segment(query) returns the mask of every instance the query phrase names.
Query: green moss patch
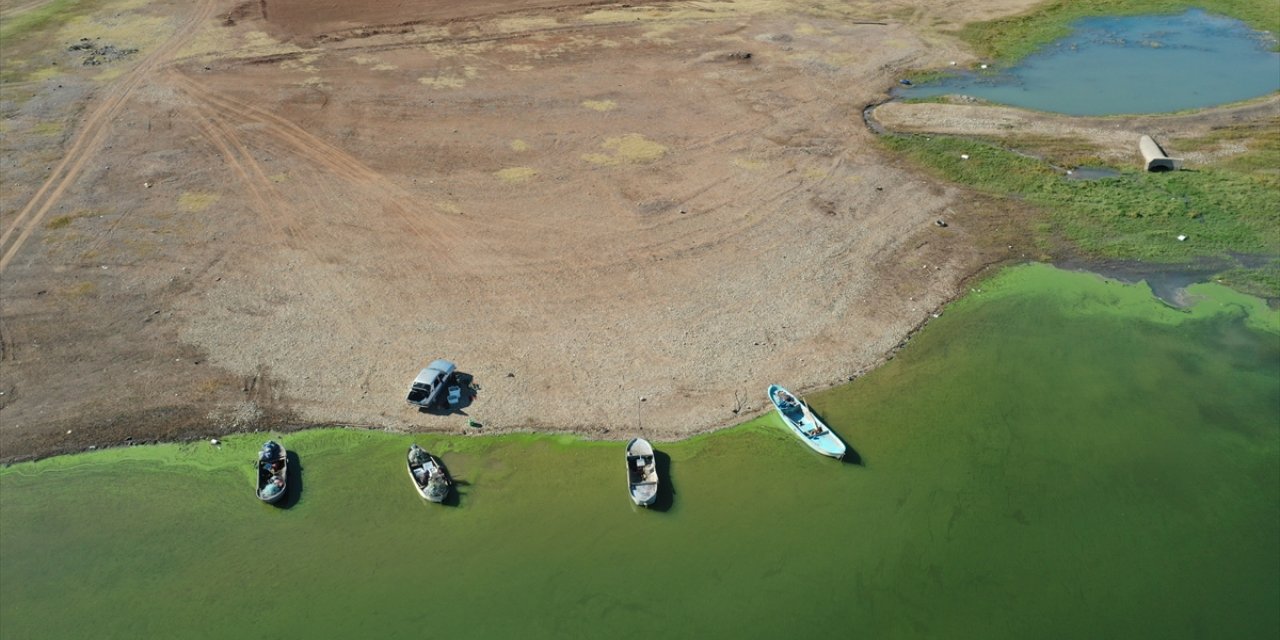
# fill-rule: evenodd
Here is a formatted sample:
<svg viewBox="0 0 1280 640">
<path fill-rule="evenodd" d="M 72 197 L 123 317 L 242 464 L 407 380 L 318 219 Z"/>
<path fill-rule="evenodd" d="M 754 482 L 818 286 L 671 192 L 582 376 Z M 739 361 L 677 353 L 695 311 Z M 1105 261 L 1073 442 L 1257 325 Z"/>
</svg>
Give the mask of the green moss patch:
<svg viewBox="0 0 1280 640">
<path fill-rule="evenodd" d="M 1247 0 L 1198 0 L 1194 2 L 1183 0 L 1051 0 L 1028 13 L 998 20 L 967 25 L 959 34 L 983 56 L 1008 62 L 1022 58 L 1048 43 L 1069 35 L 1071 23 L 1079 19 L 1092 17 L 1179 13 L 1191 9 L 1198 9 L 1239 19 L 1257 29 L 1276 34 L 1280 33 L 1280 12 L 1274 2 Z"/>
<path fill-rule="evenodd" d="M 1276 179 L 1264 173 L 1249 173 L 1217 167 L 1160 174 L 1145 173 L 1135 169 L 1123 170 L 1118 178 L 1090 181 L 1069 181 L 1048 163 L 986 143 L 951 136 L 886 136 L 882 142 L 936 175 L 990 194 L 1024 202 L 1044 210 L 1054 229 L 1087 253 L 1099 256 L 1169 261 L 1234 253 L 1272 254 L 1280 252 L 1280 208 L 1275 206 L 1280 194 Z"/>
</svg>

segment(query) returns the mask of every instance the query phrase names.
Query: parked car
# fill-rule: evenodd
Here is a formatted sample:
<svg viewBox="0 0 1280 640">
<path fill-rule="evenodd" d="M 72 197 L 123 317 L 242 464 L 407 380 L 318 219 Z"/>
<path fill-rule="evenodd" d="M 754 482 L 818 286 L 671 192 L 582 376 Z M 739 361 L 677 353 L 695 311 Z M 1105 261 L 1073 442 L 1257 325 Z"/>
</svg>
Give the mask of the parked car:
<svg viewBox="0 0 1280 640">
<path fill-rule="evenodd" d="M 407 398 L 408 404 L 428 408 L 446 403 L 442 391 L 451 384 L 456 370 L 456 365 L 452 362 L 441 359 L 437 359 L 421 370 L 411 385 Z"/>
</svg>

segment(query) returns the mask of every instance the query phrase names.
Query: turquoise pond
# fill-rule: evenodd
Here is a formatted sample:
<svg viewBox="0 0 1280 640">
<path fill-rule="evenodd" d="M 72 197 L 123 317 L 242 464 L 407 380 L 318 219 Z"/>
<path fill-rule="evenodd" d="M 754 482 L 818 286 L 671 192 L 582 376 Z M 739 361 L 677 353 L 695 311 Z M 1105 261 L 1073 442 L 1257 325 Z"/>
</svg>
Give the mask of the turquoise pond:
<svg viewBox="0 0 1280 640">
<path fill-rule="evenodd" d="M 923 98 L 948 94 L 965 94 L 1001 104 L 1073 115 L 1101 115 L 1168 112 L 1213 106 L 1257 97 L 1280 90 L 1280 54 L 1274 50 L 1276 42 L 1272 35 L 1258 32 L 1239 21 L 1194 10 L 1177 15 L 1095 18 L 1075 22 L 1073 34 L 1018 62 L 1015 66 L 988 73 L 958 75 L 901 90 L 902 98 Z"/>
<path fill-rule="evenodd" d="M 1035 265 L 1005 270 L 947 309 L 887 365 L 848 385 L 807 398 L 856 452 L 857 464 L 825 459 L 799 443 L 772 415 L 690 440 L 657 443 L 665 483 L 658 511 L 635 508 L 626 496 L 623 444 L 552 436 L 465 437 L 322 429 L 278 436 L 297 456 L 298 473 L 286 509 L 263 505 L 253 497 L 252 457 L 266 435 L 229 436 L 219 448 L 204 442 L 120 448 L 13 465 L 0 470 L 0 637 L 7 638 L 809 638 L 1276 638 L 1280 631 L 1280 312 L 1217 285 L 1192 285 L 1187 310 L 1168 307 L 1143 286 Z M 455 506 L 428 505 L 412 490 L 404 466 L 404 450 L 414 440 L 440 454 L 461 483 Z"/>
</svg>

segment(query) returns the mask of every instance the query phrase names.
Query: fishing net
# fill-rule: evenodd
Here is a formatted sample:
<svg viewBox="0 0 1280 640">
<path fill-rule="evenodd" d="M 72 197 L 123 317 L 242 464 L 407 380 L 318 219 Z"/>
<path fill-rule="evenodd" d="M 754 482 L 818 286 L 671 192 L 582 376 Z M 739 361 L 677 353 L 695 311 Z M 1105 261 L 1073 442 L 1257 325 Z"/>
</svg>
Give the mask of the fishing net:
<svg viewBox="0 0 1280 640">
<path fill-rule="evenodd" d="M 428 495 L 435 499 L 443 499 L 448 492 L 449 488 L 447 483 L 441 474 L 432 476 L 426 488 Z"/>
</svg>

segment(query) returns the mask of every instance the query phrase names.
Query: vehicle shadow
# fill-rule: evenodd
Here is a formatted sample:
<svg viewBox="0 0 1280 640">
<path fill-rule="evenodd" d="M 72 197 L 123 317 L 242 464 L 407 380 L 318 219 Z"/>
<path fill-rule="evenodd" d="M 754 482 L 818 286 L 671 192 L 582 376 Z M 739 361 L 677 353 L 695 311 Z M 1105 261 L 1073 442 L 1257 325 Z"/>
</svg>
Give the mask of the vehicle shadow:
<svg viewBox="0 0 1280 640">
<path fill-rule="evenodd" d="M 648 506 L 648 509 L 661 512 L 666 512 L 671 509 L 674 503 L 676 492 L 672 474 L 672 466 L 670 456 L 660 450 L 654 449 L 655 464 L 659 479 L 658 491 L 654 503 Z"/>
<path fill-rule="evenodd" d="M 418 412 L 440 416 L 457 415 L 468 416 L 465 410 L 474 402 L 479 390 L 479 386 L 473 384 L 474 378 L 471 374 L 463 372 L 455 372 L 446 383 L 446 395 L 448 386 L 457 385 L 460 389 L 459 403 L 453 405 L 443 402 L 427 407 L 419 407 Z M 441 397 L 447 397 L 443 393 Z"/>
<path fill-rule="evenodd" d="M 282 509 L 289 509 L 300 501 L 303 490 L 302 473 L 303 469 L 298 456 L 293 450 L 286 450 L 287 464 L 285 496 L 272 506 Z"/>
</svg>

